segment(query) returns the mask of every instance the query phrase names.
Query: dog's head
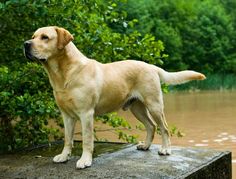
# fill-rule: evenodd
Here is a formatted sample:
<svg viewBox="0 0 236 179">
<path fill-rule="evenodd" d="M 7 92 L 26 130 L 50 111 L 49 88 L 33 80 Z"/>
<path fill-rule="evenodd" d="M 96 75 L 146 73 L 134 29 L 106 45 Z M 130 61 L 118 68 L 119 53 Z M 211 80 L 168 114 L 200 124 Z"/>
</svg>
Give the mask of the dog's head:
<svg viewBox="0 0 236 179">
<path fill-rule="evenodd" d="M 39 60 L 40 62 L 44 62 L 48 60 L 50 58 L 57 55 L 60 51 L 62 51 L 67 44 L 71 41 L 73 40 L 73 36 L 66 30 L 62 28 L 58 27 L 50 26 L 52 27 L 46 27 L 40 28 L 33 34 L 32 39 L 24 42 L 24 53 L 27 58 L 31 60 Z"/>
</svg>

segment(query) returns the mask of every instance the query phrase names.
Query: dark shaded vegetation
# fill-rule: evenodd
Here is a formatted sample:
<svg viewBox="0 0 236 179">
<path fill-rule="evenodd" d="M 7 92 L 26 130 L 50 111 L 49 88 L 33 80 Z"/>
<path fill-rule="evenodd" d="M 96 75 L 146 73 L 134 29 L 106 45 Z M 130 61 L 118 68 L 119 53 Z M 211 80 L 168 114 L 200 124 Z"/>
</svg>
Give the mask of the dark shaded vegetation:
<svg viewBox="0 0 236 179">
<path fill-rule="evenodd" d="M 206 73 L 226 74 L 227 73 L 236 74 L 236 16 L 232 7 L 236 7 L 236 1 L 232 0 L 223 1 L 217 0 L 206 0 L 202 1 L 196 0 L 187 1 L 183 0 L 178 0 L 174 1 L 170 0 L 159 0 L 161 1 L 151 0 L 141 1 L 129 0 L 126 6 L 121 6 L 120 9 L 125 9 L 128 13 L 128 19 L 132 19 L 136 18 L 138 22 L 135 29 L 137 29 L 142 33 L 151 33 L 165 44 L 165 52 L 169 55 L 164 61 L 163 67 L 168 70 L 191 69 Z M 122 29 L 121 27 L 117 29 Z"/>
</svg>

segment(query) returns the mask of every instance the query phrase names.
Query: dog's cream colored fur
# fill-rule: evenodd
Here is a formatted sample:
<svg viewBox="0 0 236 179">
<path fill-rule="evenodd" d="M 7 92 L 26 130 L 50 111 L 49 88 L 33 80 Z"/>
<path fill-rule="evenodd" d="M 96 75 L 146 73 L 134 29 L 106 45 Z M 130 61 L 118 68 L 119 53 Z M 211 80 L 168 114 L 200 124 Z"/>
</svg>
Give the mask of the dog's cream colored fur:
<svg viewBox="0 0 236 179">
<path fill-rule="evenodd" d="M 83 139 L 83 152 L 81 157 L 76 164 L 76 168 L 84 168 L 92 165 L 92 155 L 94 146 L 93 121 L 95 116 L 118 110 L 119 108 L 130 109 L 137 119 L 141 121 L 145 126 L 147 130 L 147 136 L 145 142 L 139 144 L 137 148 L 141 150 L 147 150 L 150 146 L 154 136 L 156 123 L 160 126 L 162 137 L 162 146 L 158 153 L 162 155 L 167 155 L 171 153 L 169 133 L 163 110 L 164 108 L 160 81 L 167 84 L 178 84 L 193 80 L 200 80 L 205 79 L 204 75 L 200 73 L 192 71 L 184 71 L 171 73 L 167 72 L 160 68 L 140 61 L 129 60 L 105 64 L 102 64 L 83 55 L 75 46 L 72 42 L 73 37 L 67 30 L 57 27 L 44 27 L 37 30 L 34 34 L 31 40 L 27 41 L 30 45 L 29 52 L 34 59 L 38 59 L 42 64 L 48 75 L 52 86 L 54 95 L 63 117 L 65 129 L 65 143 L 62 153 L 54 157 L 53 162 L 64 162 L 69 159 L 73 142 L 74 127 L 77 120 L 81 120 Z"/>
</svg>

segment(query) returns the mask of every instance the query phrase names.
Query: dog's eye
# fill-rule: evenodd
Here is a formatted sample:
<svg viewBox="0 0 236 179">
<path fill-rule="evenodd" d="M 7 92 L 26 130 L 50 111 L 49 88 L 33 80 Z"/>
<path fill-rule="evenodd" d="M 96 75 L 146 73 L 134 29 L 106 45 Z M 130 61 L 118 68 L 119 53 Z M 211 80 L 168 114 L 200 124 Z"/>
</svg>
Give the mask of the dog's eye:
<svg viewBox="0 0 236 179">
<path fill-rule="evenodd" d="M 50 38 L 48 36 L 44 35 L 42 35 L 41 38 L 43 40 L 48 40 Z"/>
</svg>

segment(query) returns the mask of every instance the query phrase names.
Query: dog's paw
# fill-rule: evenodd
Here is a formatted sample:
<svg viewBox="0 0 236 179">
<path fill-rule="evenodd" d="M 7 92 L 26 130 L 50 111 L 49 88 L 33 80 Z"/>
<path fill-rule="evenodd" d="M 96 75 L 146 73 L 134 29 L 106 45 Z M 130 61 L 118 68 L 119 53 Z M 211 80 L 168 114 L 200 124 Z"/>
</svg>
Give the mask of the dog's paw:
<svg viewBox="0 0 236 179">
<path fill-rule="evenodd" d="M 146 145 L 145 142 L 139 142 L 139 144 L 137 146 L 137 150 L 143 150 L 144 151 L 149 149 L 150 145 Z"/>
<path fill-rule="evenodd" d="M 161 147 L 161 149 L 159 149 L 158 154 L 161 155 L 171 155 L 171 148 L 169 147 Z"/>
<path fill-rule="evenodd" d="M 63 154 L 58 154 L 60 155 L 56 155 L 53 159 L 53 162 L 58 163 L 60 163 L 65 162 L 69 160 L 69 155 Z"/>
<path fill-rule="evenodd" d="M 92 159 L 90 158 L 81 158 L 81 159 L 77 161 L 76 166 L 77 169 L 81 169 L 89 167 L 92 165 Z"/>
</svg>

